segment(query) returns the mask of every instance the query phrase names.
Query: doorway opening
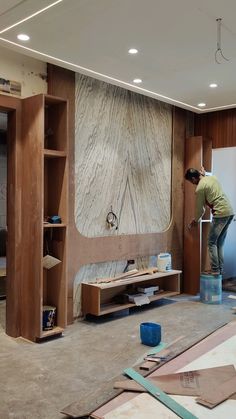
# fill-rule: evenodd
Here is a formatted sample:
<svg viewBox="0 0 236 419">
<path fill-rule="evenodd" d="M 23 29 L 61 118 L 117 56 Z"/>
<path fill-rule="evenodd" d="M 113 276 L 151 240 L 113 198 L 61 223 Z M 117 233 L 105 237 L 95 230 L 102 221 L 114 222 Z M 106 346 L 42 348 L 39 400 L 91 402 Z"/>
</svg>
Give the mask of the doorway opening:
<svg viewBox="0 0 236 419">
<path fill-rule="evenodd" d="M 7 253 L 6 249 L 7 245 L 7 113 L 0 112 L 0 321 L 1 327 L 5 330 L 6 304 L 5 302 L 6 298 L 6 281 L 7 259 Z"/>
</svg>

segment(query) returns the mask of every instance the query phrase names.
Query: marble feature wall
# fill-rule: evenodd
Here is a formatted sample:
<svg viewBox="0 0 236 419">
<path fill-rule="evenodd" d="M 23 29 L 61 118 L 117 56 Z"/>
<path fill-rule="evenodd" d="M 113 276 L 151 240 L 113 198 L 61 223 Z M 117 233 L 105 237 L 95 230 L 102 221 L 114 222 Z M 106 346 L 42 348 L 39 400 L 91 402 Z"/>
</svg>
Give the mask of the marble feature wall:
<svg viewBox="0 0 236 419">
<path fill-rule="evenodd" d="M 75 216 L 76 226 L 80 233 L 87 237 L 94 237 L 125 234 L 154 233 L 167 229 L 171 216 L 171 161 L 172 139 L 172 106 L 145 96 L 91 78 L 77 73 L 76 77 L 75 154 Z M 108 229 L 106 222 L 106 217 L 111 207 L 118 218 L 118 229 Z"/>
</svg>

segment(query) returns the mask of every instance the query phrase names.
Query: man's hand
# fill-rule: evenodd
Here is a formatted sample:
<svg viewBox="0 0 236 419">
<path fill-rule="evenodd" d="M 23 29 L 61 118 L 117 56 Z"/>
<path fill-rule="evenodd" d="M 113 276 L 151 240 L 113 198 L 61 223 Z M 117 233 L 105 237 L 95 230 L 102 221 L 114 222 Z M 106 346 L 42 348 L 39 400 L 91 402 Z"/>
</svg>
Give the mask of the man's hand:
<svg viewBox="0 0 236 419">
<path fill-rule="evenodd" d="M 188 227 L 189 231 L 192 227 L 194 227 L 198 225 L 198 223 L 194 218 L 190 223 L 189 225 L 188 223 Z"/>
<path fill-rule="evenodd" d="M 199 171 L 202 176 L 205 176 L 205 170 L 203 166 L 202 165 Z"/>
</svg>

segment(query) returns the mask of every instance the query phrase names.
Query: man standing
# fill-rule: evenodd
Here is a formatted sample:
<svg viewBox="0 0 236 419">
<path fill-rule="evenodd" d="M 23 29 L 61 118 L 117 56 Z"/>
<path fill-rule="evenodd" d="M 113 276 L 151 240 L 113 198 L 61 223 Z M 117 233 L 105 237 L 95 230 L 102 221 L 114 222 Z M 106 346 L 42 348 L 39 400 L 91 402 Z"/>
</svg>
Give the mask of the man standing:
<svg viewBox="0 0 236 419">
<path fill-rule="evenodd" d="M 203 168 L 199 171 L 190 167 L 185 174 L 185 179 L 197 186 L 195 192 L 196 196 L 195 217 L 189 225 L 189 229 L 193 227 L 199 222 L 205 211 L 205 206 L 210 206 L 213 216 L 208 238 L 208 246 L 211 268 L 211 274 L 218 275 L 223 273 L 223 262 L 224 264 L 223 248 L 228 228 L 234 216 L 234 212 L 232 207 L 219 182 L 215 176 L 205 176 L 205 172 Z"/>
</svg>

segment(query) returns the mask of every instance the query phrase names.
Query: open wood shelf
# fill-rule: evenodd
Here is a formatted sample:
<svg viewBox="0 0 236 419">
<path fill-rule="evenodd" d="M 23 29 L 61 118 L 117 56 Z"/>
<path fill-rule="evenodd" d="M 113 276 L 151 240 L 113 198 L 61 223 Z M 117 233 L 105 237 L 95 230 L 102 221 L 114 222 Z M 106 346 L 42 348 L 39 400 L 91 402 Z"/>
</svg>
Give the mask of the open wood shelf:
<svg viewBox="0 0 236 419">
<path fill-rule="evenodd" d="M 68 154 L 64 151 L 52 150 L 48 149 L 44 149 L 44 154 L 45 158 L 61 158 L 59 157 L 65 158 L 67 155 Z"/>
<path fill-rule="evenodd" d="M 126 278 L 114 281 L 114 280 L 108 283 L 82 283 L 82 312 L 84 316 L 88 314 L 99 316 L 137 306 L 136 304 L 131 302 L 121 303 L 117 303 L 113 300 L 118 296 L 136 290 L 136 285 L 152 286 L 159 285 L 160 292 L 148 297 L 149 301 L 152 302 L 164 298 L 173 296 L 180 293 L 180 277 L 181 271 L 177 270 L 173 270 L 168 272 L 159 272 L 142 276 Z"/>
<path fill-rule="evenodd" d="M 133 303 L 116 304 L 114 303 L 112 304 L 107 304 L 101 305 L 100 310 L 100 314 L 98 315 L 103 315 L 114 312 L 129 308 L 136 307 L 140 307 Z M 173 296 L 177 294 L 176 292 L 159 292 L 161 293 L 151 296 L 148 297 L 150 302 L 150 303 L 161 299 Z M 149 304 L 144 304 L 147 305 Z"/>
<path fill-rule="evenodd" d="M 66 224 L 64 223 L 56 224 L 48 223 L 44 223 L 43 226 L 45 228 L 65 228 L 66 226 Z"/>
<path fill-rule="evenodd" d="M 94 283 L 90 283 L 89 285 L 101 288 L 102 289 L 106 289 L 111 288 L 118 287 L 121 285 L 126 285 L 133 284 L 141 282 L 146 282 L 146 281 L 150 282 L 150 280 L 151 280 L 168 277 L 178 274 L 182 273 L 181 272 L 180 270 L 170 270 L 172 271 L 164 272 L 158 272 L 151 274 L 144 275 L 127 278 L 124 278 L 119 280 L 113 281 L 106 283 L 99 283 L 101 284 Z"/>
<path fill-rule="evenodd" d="M 25 234 L 22 241 L 22 248 L 24 272 L 23 271 L 24 282 L 22 292 L 22 336 L 30 340 L 34 341 L 61 334 L 66 326 L 67 320 L 67 250 L 68 190 L 68 160 L 67 156 L 68 142 L 68 105 L 67 100 L 49 95 L 41 94 L 23 99 L 23 150 L 24 166 L 23 171 L 25 210 L 23 216 L 23 222 Z M 43 331 L 43 305 L 49 305 L 56 308 L 56 321 L 52 330 Z M 43 268 L 43 257 L 48 254 L 58 259 L 60 263 L 49 269 Z M 63 222 L 58 224 L 44 223 L 47 216 L 58 215 Z"/>
<path fill-rule="evenodd" d="M 47 338 L 51 336 L 60 335 L 64 332 L 64 329 L 60 327 L 56 326 L 52 329 L 47 331 L 42 331 L 42 332 L 39 337 L 38 335 L 37 338 L 36 336 L 37 340 L 38 340 Z"/>
</svg>

